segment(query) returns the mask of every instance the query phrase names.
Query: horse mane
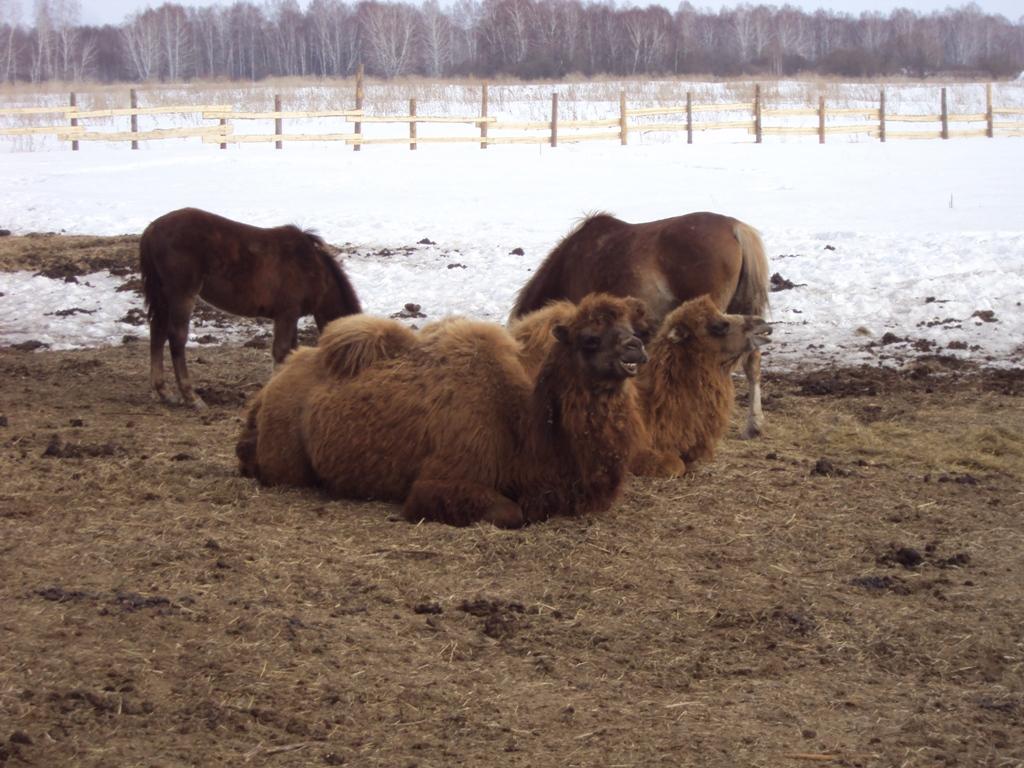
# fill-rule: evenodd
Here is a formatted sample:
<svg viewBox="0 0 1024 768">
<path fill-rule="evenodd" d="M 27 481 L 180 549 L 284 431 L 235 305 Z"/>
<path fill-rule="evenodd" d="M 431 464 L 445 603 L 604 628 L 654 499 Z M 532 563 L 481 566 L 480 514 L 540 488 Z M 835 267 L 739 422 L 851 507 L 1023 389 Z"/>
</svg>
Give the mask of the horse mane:
<svg viewBox="0 0 1024 768">
<path fill-rule="evenodd" d="M 341 266 L 335 258 L 328 243 L 313 230 L 307 229 L 302 232 L 312 246 L 314 251 L 319 257 L 327 272 L 332 276 L 342 303 L 349 314 L 357 314 L 362 312 L 361 305 L 353 288 Z"/>
<path fill-rule="evenodd" d="M 565 273 L 580 256 L 591 249 L 593 240 L 607 231 L 626 223 L 607 212 L 599 211 L 584 215 L 547 255 L 532 277 L 519 291 L 509 319 L 512 320 L 527 313 L 541 308 L 553 300 L 570 298 L 564 293 L 567 282 Z M 590 236 L 585 238 L 579 235 L 586 229 Z"/>
</svg>

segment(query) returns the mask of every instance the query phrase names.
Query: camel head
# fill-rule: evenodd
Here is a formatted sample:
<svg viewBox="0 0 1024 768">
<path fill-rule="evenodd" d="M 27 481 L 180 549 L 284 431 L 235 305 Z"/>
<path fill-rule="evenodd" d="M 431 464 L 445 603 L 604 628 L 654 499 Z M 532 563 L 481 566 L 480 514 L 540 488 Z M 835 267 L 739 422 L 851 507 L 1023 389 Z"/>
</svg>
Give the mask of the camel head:
<svg viewBox="0 0 1024 768">
<path fill-rule="evenodd" d="M 580 302 L 573 316 L 564 323 L 553 326 L 552 332 L 560 347 L 569 352 L 583 378 L 594 384 L 614 384 L 635 376 L 639 366 L 648 360 L 642 341 L 636 335 L 631 319 L 635 311 L 626 301 L 606 294 L 589 294 Z"/>
<path fill-rule="evenodd" d="M 750 315 L 726 314 L 720 311 L 709 296 L 705 295 L 683 303 L 666 317 L 659 334 L 659 339 L 664 338 L 689 350 L 713 355 L 723 367 L 731 366 L 741 356 L 768 343 L 772 328 L 761 317 Z"/>
</svg>

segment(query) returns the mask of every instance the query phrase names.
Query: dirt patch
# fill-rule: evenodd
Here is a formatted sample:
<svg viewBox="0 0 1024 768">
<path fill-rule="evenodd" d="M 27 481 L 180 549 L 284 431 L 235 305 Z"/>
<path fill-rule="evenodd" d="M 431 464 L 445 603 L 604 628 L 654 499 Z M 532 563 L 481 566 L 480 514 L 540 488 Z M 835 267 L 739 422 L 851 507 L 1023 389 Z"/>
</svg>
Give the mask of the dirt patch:
<svg viewBox="0 0 1024 768">
<path fill-rule="evenodd" d="M 138 270 L 138 249 L 139 235 L 124 235 L 116 237 L 70 236 L 45 233 L 32 235 L 4 238 L 0 250 L 0 271 L 12 271 L 27 270 L 53 278 L 72 281 L 81 276 L 101 271 L 108 271 L 115 275 L 124 276 Z"/>
<path fill-rule="evenodd" d="M 650 765 L 736 766 L 839 765 L 855 766 L 1016 765 L 1023 760 L 1024 539 L 1020 489 L 1024 471 L 1024 374 L 929 363 L 921 370 L 837 369 L 783 376 L 766 372 L 766 437 L 740 441 L 741 409 L 716 459 L 678 481 L 633 481 L 607 514 L 553 521 L 516 531 L 406 524 L 391 504 L 332 500 L 314 489 L 269 489 L 239 476 L 234 451 L 245 402 L 272 372 L 265 333 L 245 345 L 192 346 L 191 371 L 207 411 L 157 405 L 149 395 L 147 344 L 74 352 L 0 350 L 0 765 L 535 766 Z"/>
</svg>

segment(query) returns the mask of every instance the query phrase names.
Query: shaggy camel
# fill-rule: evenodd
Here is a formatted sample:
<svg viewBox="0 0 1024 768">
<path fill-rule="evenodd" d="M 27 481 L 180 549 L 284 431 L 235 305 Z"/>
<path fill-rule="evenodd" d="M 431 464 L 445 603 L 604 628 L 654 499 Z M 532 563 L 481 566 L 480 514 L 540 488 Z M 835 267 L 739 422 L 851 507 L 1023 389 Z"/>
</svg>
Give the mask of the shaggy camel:
<svg viewBox="0 0 1024 768">
<path fill-rule="evenodd" d="M 657 324 L 680 303 L 707 293 L 722 312 L 763 315 L 768 307 L 768 263 L 761 238 L 753 227 L 735 218 L 711 212 L 698 212 L 651 222 L 628 223 L 603 212 L 587 217 L 562 239 L 519 292 L 509 321 L 542 308 L 552 300 L 579 301 L 585 294 L 602 291 L 620 296 L 633 296 L 645 300 Z M 762 432 L 764 419 L 761 402 L 760 377 L 760 354 L 755 348 L 738 362 L 744 369 L 750 393 L 748 419 L 743 435 L 750 438 Z"/>
<path fill-rule="evenodd" d="M 552 328 L 553 342 L 536 378 L 528 377 L 520 362 L 518 345 L 505 330 L 496 325 L 461 319 L 440 321 L 415 336 L 394 321 L 346 317 L 331 324 L 318 348 L 291 356 L 254 401 L 238 447 L 242 472 L 267 482 L 319 483 L 335 496 L 403 501 L 405 517 L 464 525 L 481 520 L 513 528 L 557 514 L 578 514 L 607 509 L 616 496 L 644 430 L 632 379 L 647 357 L 630 323 L 631 308 L 624 300 L 592 295 Z M 370 337 L 390 340 L 377 344 L 367 341 Z"/>
<path fill-rule="evenodd" d="M 637 451 L 630 468 L 635 474 L 663 476 L 682 474 L 686 464 L 713 458 L 717 444 L 727 429 L 734 398 L 731 370 L 738 358 L 767 343 L 770 328 L 760 317 L 723 314 L 707 295 L 682 304 L 668 315 L 648 349 L 650 360 L 638 377 L 637 384 L 646 430 L 646 450 Z M 535 371 L 534 361 L 544 355 L 551 342 L 551 329 L 574 311 L 575 305 L 568 301 L 557 301 L 514 322 L 509 329 L 521 346 L 521 356 L 528 371 Z"/>
</svg>

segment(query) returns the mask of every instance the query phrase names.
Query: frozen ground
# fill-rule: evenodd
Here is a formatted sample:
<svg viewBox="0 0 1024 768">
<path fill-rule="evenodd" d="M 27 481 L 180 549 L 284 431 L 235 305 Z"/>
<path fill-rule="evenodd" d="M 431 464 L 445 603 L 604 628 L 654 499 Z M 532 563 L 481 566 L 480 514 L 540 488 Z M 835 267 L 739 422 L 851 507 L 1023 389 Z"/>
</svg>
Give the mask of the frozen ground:
<svg viewBox="0 0 1024 768">
<path fill-rule="evenodd" d="M 317 229 L 330 243 L 347 246 L 345 266 L 368 312 L 390 314 L 407 302 L 419 303 L 431 319 L 455 312 L 503 322 L 516 291 L 552 246 L 585 213 L 604 209 L 630 221 L 651 220 L 698 210 L 712 210 L 742 218 L 762 230 L 773 271 L 799 286 L 772 294 L 772 319 L 778 324 L 769 364 L 781 367 L 874 361 L 935 350 L 995 365 L 1021 365 L 1024 334 L 1024 138 L 940 142 L 708 144 L 584 145 L 549 147 L 499 146 L 483 151 L 474 146 L 366 147 L 359 154 L 339 145 L 242 146 L 223 151 L 191 141 L 153 143 L 134 153 L 123 146 L 86 145 L 80 152 L 6 153 L 0 173 L 0 226 L 19 234 L 44 231 L 101 235 L 140 233 L 151 219 L 181 206 L 195 206 L 260 226 L 290 222 Z M 36 338 L 57 348 L 120 343 L 123 334 L 138 330 L 117 322 L 138 300 L 133 293 L 113 291 L 121 280 L 98 274 L 77 287 L 24 273 L 0 274 L 0 345 Z M 44 314 L 69 306 L 99 311 L 60 318 Z M 244 323 L 234 335 L 252 332 Z M 232 334 L 204 328 L 197 333 Z"/>
</svg>

